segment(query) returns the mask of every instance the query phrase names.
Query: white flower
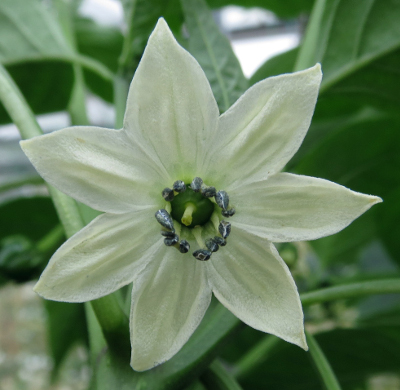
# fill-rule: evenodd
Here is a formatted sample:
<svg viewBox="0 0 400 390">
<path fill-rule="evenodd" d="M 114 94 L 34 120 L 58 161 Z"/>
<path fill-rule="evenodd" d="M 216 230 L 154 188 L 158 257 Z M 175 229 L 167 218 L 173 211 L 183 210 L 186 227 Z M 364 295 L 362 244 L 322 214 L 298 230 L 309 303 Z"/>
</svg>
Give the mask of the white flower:
<svg viewBox="0 0 400 390">
<path fill-rule="evenodd" d="M 123 130 L 114 130 L 91 127 L 73 127 L 21 142 L 24 151 L 45 180 L 72 197 L 104 213 L 64 243 L 53 256 L 34 290 L 47 299 L 71 302 L 95 300 L 133 282 L 130 322 L 132 352 L 131 365 L 137 371 L 149 369 L 171 358 L 185 343 L 200 323 L 214 293 L 217 299 L 245 323 L 307 349 L 304 333 L 302 308 L 296 287 L 287 267 L 271 242 L 311 240 L 338 232 L 377 202 L 379 198 L 358 193 L 326 180 L 279 172 L 298 149 L 308 129 L 316 102 L 321 76 L 320 64 L 304 71 L 269 78 L 254 85 L 221 117 L 206 76 L 196 60 L 176 42 L 165 21 L 160 19 L 150 39 L 130 87 Z M 210 261 L 198 261 L 192 255 L 205 238 L 215 236 L 222 210 L 212 202 L 213 217 L 202 228 L 190 229 L 175 221 L 176 232 L 191 244 L 188 254 L 165 245 L 154 212 L 167 206 L 160 193 L 179 179 L 189 185 L 194 177 L 201 177 L 206 184 L 228 193 L 237 214 L 228 219 L 233 228 L 226 245 L 211 255 Z M 184 193 L 175 198 L 183 199 Z"/>
</svg>

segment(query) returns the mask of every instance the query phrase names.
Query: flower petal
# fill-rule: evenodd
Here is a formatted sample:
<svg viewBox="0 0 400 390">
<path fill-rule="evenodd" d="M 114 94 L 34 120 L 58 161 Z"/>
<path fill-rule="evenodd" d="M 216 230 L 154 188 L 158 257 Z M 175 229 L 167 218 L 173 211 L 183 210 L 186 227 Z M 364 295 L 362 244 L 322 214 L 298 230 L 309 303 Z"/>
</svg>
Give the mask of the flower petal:
<svg viewBox="0 0 400 390">
<path fill-rule="evenodd" d="M 152 208 L 120 215 L 102 214 L 63 244 L 54 254 L 34 289 L 37 293 L 45 298 L 58 301 L 75 302 L 82 302 L 95 299 L 108 294 L 131 282 L 135 277 L 149 262 L 153 261 L 163 244 L 159 227 L 154 218 L 154 212 Z"/>
<path fill-rule="evenodd" d="M 211 136 L 216 128 L 219 112 L 209 84 L 203 71 L 195 59 L 176 42 L 164 19 L 159 19 L 156 27 L 150 37 L 146 48 L 130 87 L 124 123 L 124 127 L 135 141 L 140 143 L 143 147 L 151 153 L 154 159 L 160 161 L 166 168 L 174 180 L 192 180 L 193 175 L 198 175 L 204 160 L 205 149 Z"/>
<path fill-rule="evenodd" d="M 205 264 L 194 260 L 192 256 L 180 254 L 175 248 L 164 247 L 164 256 L 159 256 L 158 260 L 150 264 L 134 281 L 132 295 L 132 304 L 130 320 L 132 353 L 131 366 L 137 371 L 144 371 L 162 363 L 169 359 L 180 350 L 200 323 L 211 300 L 211 290 L 206 280 L 205 273 Z"/>
<path fill-rule="evenodd" d="M 209 169 L 217 168 L 219 172 L 211 173 L 213 177 L 217 175 L 221 184 L 227 190 L 243 182 L 250 182 L 263 179 L 281 170 L 299 148 L 309 127 L 315 106 L 322 75 L 320 65 L 318 64 L 304 71 L 268 78 L 256 84 L 246 91 L 238 101 L 227 111 L 220 118 L 218 131 L 213 141 L 210 156 L 206 159 L 210 161 Z"/>
<path fill-rule="evenodd" d="M 242 229 L 275 242 L 283 242 L 311 240 L 333 234 L 343 229 L 373 205 L 382 201 L 379 197 L 362 194 L 327 180 L 285 173 L 279 173 L 265 180 L 249 184 L 236 189 L 230 194 L 236 210 L 234 225 Z"/>
<path fill-rule="evenodd" d="M 72 127 L 21 142 L 21 147 L 43 178 L 60 190 L 74 198 L 98 210 L 115 213 L 119 213 L 133 210 L 138 206 L 155 205 L 160 196 L 161 189 L 153 185 L 160 182 L 162 173 L 155 163 L 135 146 L 122 130 L 114 130 L 91 127 Z"/>
<path fill-rule="evenodd" d="M 250 326 L 261 331 L 273 334 L 287 341 L 307 349 L 304 333 L 303 314 L 299 296 L 295 283 L 286 265 L 273 245 L 269 242 L 251 234 L 232 229 L 228 244 L 212 256 L 207 265 L 208 276 L 214 293 L 218 300 L 240 319 Z"/>
</svg>

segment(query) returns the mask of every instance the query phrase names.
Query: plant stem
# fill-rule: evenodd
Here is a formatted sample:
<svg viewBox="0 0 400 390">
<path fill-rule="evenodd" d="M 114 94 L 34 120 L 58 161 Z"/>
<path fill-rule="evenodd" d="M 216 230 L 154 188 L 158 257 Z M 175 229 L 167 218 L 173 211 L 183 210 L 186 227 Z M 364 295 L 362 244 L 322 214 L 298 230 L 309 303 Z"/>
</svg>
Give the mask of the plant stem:
<svg viewBox="0 0 400 390">
<path fill-rule="evenodd" d="M 327 390 L 342 390 L 337 379 L 329 363 L 314 337 L 308 332 L 306 332 L 307 343 L 308 343 L 310 355 L 321 377 L 322 381 L 325 386 Z"/>
<path fill-rule="evenodd" d="M 129 83 L 121 76 L 116 76 L 114 80 L 114 104 L 116 112 L 115 127 L 118 129 L 123 127 L 123 122 L 125 111 L 129 87 Z"/>
<path fill-rule="evenodd" d="M 367 295 L 379 294 L 400 293 L 400 278 L 389 279 L 351 283 L 351 284 L 335 286 L 301 294 L 300 296 L 303 306 L 311 305 L 312 304 L 340 299 L 353 298 L 359 297 Z"/>
<path fill-rule="evenodd" d="M 220 390 L 242 390 L 242 388 L 236 380 L 224 367 L 218 359 L 215 359 L 211 364 L 200 377 L 201 382 L 204 384 L 207 389 Z"/>
<path fill-rule="evenodd" d="M 262 364 L 271 356 L 271 352 L 275 347 L 281 340 L 273 335 L 267 335 L 256 345 L 251 349 L 237 362 L 235 364 L 234 374 L 237 379 L 243 378 L 256 367 Z"/>
<path fill-rule="evenodd" d="M 65 236 L 65 232 L 63 226 L 60 224 L 54 228 L 39 241 L 36 245 L 37 250 L 43 253 L 46 253 L 54 250 L 58 246 L 60 242 Z"/>
</svg>

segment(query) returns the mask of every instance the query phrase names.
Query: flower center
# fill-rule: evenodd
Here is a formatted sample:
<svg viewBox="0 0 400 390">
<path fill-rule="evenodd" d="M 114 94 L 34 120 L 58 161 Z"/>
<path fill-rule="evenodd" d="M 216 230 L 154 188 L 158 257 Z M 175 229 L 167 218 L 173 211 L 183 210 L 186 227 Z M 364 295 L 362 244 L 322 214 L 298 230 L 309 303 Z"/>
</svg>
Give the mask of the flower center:
<svg viewBox="0 0 400 390">
<path fill-rule="evenodd" d="M 186 227 L 192 228 L 195 226 L 203 226 L 210 221 L 211 216 L 214 211 L 214 205 L 209 198 L 204 197 L 200 192 L 195 192 L 189 186 L 185 192 L 175 196 L 171 203 L 171 215 L 174 220 L 182 222 Z"/>
<path fill-rule="evenodd" d="M 221 190 L 217 192 L 215 187 L 207 186 L 200 177 L 195 177 L 192 182 L 188 185 L 179 180 L 175 182 L 171 188 L 165 188 L 161 193 L 163 197 L 167 202 L 165 209 L 158 210 L 155 214 L 156 220 L 163 228 L 161 235 L 165 237 L 164 242 L 166 246 L 174 246 L 182 253 L 187 253 L 190 248 L 189 242 L 181 237 L 194 238 L 201 248 L 193 251 L 193 256 L 198 260 L 204 261 L 209 260 L 213 252 L 216 252 L 220 246 L 225 246 L 231 230 L 231 224 L 224 220 L 220 220 L 221 215 L 228 218 L 235 214 L 235 209 L 229 206 L 229 196 L 225 191 Z M 203 240 L 203 226 L 209 234 L 209 225 L 211 225 L 215 231 L 215 235 Z"/>
</svg>

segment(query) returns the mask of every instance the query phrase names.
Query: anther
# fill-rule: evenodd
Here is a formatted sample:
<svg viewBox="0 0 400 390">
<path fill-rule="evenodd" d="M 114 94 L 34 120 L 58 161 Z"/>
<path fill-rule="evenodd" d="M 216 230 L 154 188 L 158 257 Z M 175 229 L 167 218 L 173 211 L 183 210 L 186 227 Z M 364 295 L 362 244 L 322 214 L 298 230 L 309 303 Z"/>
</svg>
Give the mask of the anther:
<svg viewBox="0 0 400 390">
<path fill-rule="evenodd" d="M 212 253 L 209 251 L 204 249 L 200 249 L 193 252 L 193 256 L 198 260 L 202 261 L 206 261 L 210 259 Z"/>
<path fill-rule="evenodd" d="M 169 188 L 165 188 L 162 192 L 162 197 L 167 201 L 172 201 L 174 198 L 174 192 L 173 190 Z"/>
<path fill-rule="evenodd" d="M 199 177 L 195 177 L 192 182 L 190 186 L 192 190 L 196 192 L 200 192 L 202 184 L 203 184 L 203 180 Z"/>
<path fill-rule="evenodd" d="M 209 251 L 214 252 L 218 251 L 219 247 L 219 246 L 215 241 L 215 240 L 211 238 L 207 238 L 205 242 L 206 246 L 209 250 Z"/>
<path fill-rule="evenodd" d="M 236 210 L 233 208 L 232 208 L 228 210 L 222 210 L 221 213 L 224 217 L 228 217 L 228 218 L 232 216 L 236 213 Z"/>
<path fill-rule="evenodd" d="M 229 197 L 227 193 L 225 191 L 221 190 L 222 191 L 218 191 L 215 196 L 215 200 L 218 206 L 224 210 L 225 210 L 228 208 L 229 202 Z"/>
<path fill-rule="evenodd" d="M 155 216 L 158 222 L 164 227 L 173 232 L 175 231 L 172 218 L 171 217 L 169 213 L 164 209 L 159 209 L 155 214 Z"/>
<path fill-rule="evenodd" d="M 219 232 L 224 239 L 226 239 L 229 235 L 231 231 L 231 223 L 225 221 L 221 221 L 218 228 Z"/>
<path fill-rule="evenodd" d="M 164 242 L 166 246 L 172 246 L 178 243 L 179 239 L 179 236 L 176 234 L 174 234 L 174 236 L 170 238 L 168 237 L 164 239 Z"/>
<path fill-rule="evenodd" d="M 227 242 L 224 238 L 217 236 L 215 236 L 213 240 L 214 240 L 214 242 L 218 244 L 220 246 L 226 246 Z"/>
<path fill-rule="evenodd" d="M 184 213 L 181 219 L 181 222 L 186 226 L 190 226 L 192 222 L 192 215 L 196 210 L 196 208 L 194 204 L 190 203 L 189 202 L 186 206 Z"/>
<path fill-rule="evenodd" d="M 188 242 L 188 241 L 183 239 L 183 240 L 180 241 L 179 246 L 179 251 L 182 253 L 187 253 L 189 251 L 190 247 L 189 243 Z"/>
<path fill-rule="evenodd" d="M 173 190 L 179 193 L 185 192 L 186 190 L 186 186 L 184 182 L 180 180 L 178 180 L 173 183 Z"/>
<path fill-rule="evenodd" d="M 211 198 L 215 196 L 216 195 L 216 191 L 215 187 L 211 186 L 207 186 L 203 184 L 201 187 L 201 193 L 204 197 L 209 198 Z"/>
<path fill-rule="evenodd" d="M 162 236 L 169 238 L 173 238 L 175 235 L 175 233 L 171 231 L 166 231 L 162 230 L 161 233 Z"/>
</svg>

